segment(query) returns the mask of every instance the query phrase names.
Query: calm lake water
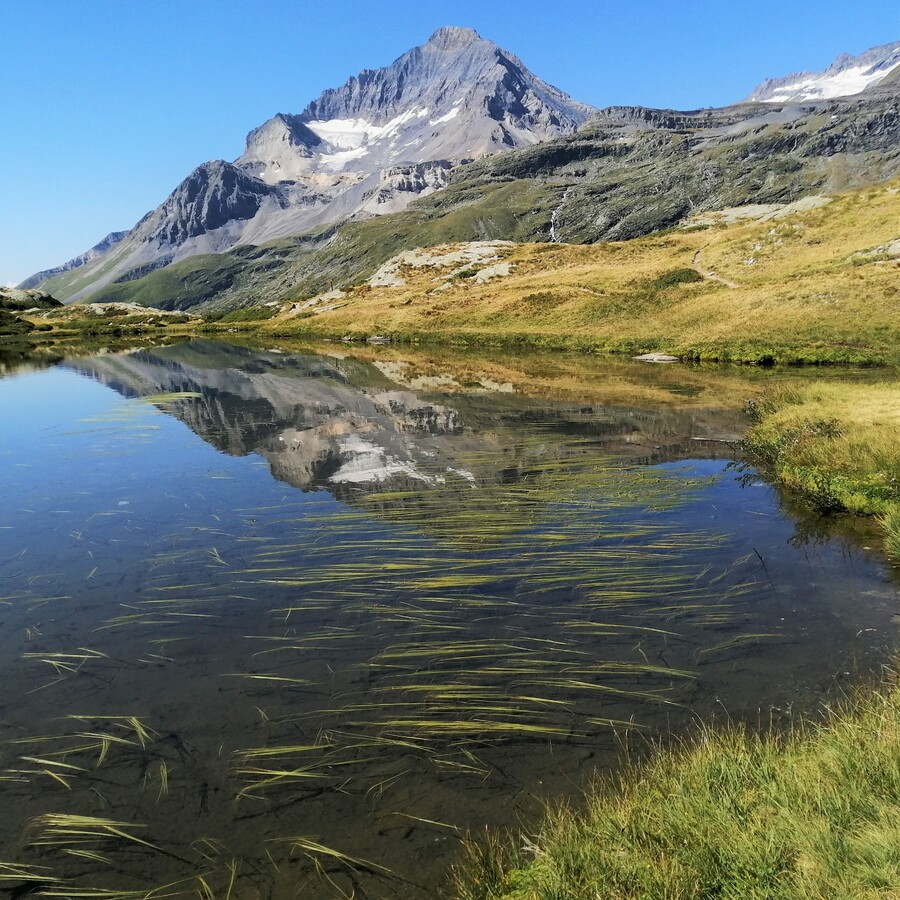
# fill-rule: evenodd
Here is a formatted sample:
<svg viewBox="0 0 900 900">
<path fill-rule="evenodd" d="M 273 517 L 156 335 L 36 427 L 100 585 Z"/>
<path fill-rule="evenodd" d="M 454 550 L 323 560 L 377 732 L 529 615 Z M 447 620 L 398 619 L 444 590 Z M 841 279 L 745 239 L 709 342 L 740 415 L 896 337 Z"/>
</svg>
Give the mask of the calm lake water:
<svg viewBox="0 0 900 900">
<path fill-rule="evenodd" d="M 396 351 L 340 348 L 321 355 L 196 342 L 160 349 L 68 359 L 50 367 L 18 368 L 0 380 L 0 723 L 0 843 L 0 889 L 65 897 L 157 896 L 427 898 L 440 895 L 465 833 L 534 824 L 545 799 L 570 795 L 651 738 L 687 732 L 699 721 L 730 718 L 763 725 L 813 710 L 878 672 L 898 644 L 898 588 L 860 528 L 804 516 L 735 457 L 747 400 L 774 378 L 813 376 L 552 358 L 412 357 Z"/>
</svg>

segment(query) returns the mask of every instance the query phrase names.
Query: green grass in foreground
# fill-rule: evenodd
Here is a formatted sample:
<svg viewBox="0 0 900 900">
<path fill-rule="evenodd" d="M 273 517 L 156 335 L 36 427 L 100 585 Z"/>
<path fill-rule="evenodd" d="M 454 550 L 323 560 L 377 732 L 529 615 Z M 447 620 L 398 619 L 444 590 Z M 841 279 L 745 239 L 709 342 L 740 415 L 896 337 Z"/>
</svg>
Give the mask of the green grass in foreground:
<svg viewBox="0 0 900 900">
<path fill-rule="evenodd" d="M 781 481 L 813 503 L 821 512 L 846 511 L 856 514 L 877 516 L 883 528 L 887 553 L 900 563 L 900 383 L 858 384 L 843 382 L 817 382 L 782 390 L 755 404 L 752 409 L 756 423 L 748 433 L 747 446 L 751 453 L 765 461 Z"/>
<path fill-rule="evenodd" d="M 471 842 L 467 861 L 456 871 L 457 896 L 466 900 L 533 900 L 653 898 L 900 898 L 900 689 L 893 683 L 835 713 L 825 726 L 801 726 L 785 738 L 761 737 L 735 727 L 723 732 L 708 729 L 688 748 L 661 751 L 644 767 L 629 767 L 614 783 L 601 785 L 589 798 L 585 812 L 556 809 L 526 848 L 500 847 L 501 841 Z"/>
</svg>

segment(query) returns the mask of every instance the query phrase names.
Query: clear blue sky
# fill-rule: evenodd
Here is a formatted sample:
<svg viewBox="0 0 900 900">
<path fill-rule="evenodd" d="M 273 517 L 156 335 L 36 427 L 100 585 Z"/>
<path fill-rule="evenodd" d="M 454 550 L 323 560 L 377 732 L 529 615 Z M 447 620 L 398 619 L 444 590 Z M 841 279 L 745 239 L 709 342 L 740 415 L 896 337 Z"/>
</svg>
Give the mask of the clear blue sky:
<svg viewBox="0 0 900 900">
<path fill-rule="evenodd" d="M 240 154 L 246 133 L 278 111 L 298 112 L 325 88 L 339 85 L 363 68 L 383 67 L 443 25 L 469 26 L 521 58 L 535 73 L 583 101 L 596 105 L 629 104 L 682 108 L 723 105 L 738 100 L 766 77 L 826 67 L 840 51 L 853 53 L 900 38 L 900 0 L 848 0 L 729 2 L 722 0 L 604 0 L 488 2 L 481 0 L 375 3 L 350 0 L 5 0 L 0 5 L 0 123 L 0 284 L 17 282 L 37 270 L 58 264 L 92 246 L 110 231 L 128 228 L 157 204 L 199 163 L 212 158 L 233 159 Z"/>
</svg>

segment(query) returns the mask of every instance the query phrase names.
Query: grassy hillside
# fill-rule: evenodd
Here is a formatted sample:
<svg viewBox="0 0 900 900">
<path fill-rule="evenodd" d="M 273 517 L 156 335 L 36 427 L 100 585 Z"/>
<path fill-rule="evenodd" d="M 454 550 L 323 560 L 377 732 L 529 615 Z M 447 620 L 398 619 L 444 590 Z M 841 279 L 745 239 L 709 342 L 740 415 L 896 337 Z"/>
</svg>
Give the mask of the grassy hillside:
<svg viewBox="0 0 900 900">
<path fill-rule="evenodd" d="M 266 301 L 312 295 L 336 285 L 357 283 L 396 253 L 409 248 L 500 237 L 524 242 L 543 236 L 559 191 L 528 179 L 497 185 L 451 186 L 438 193 L 427 207 L 414 206 L 402 212 L 344 225 L 340 229 L 276 241 L 257 247 L 243 246 L 226 253 L 192 257 L 153 272 L 141 278 L 108 285 L 90 296 L 92 302 L 131 302 L 168 309 L 219 311 Z"/>
<path fill-rule="evenodd" d="M 900 187 L 890 186 L 843 195 L 814 209 L 777 214 L 781 217 L 731 221 L 727 215 L 705 219 L 685 228 L 630 241 L 581 246 L 557 244 L 500 244 L 494 248 L 495 261 L 439 263 L 441 254 L 466 248 L 454 247 L 431 251 L 430 263 L 400 265 L 398 286 L 371 286 L 364 282 L 326 303 L 294 302 L 292 309 L 257 326 L 266 332 L 364 336 L 378 334 L 427 341 L 478 344 L 524 343 L 539 346 L 636 352 L 661 351 L 698 358 L 793 361 L 875 361 L 896 358 L 900 342 Z"/>
<path fill-rule="evenodd" d="M 40 288 L 49 292 L 54 296 L 64 300 L 68 299 L 91 286 L 96 279 L 113 270 L 120 262 L 126 248 L 121 245 L 116 245 L 107 253 L 90 261 L 85 264 L 59 273 L 44 281 L 40 282 Z"/>
<path fill-rule="evenodd" d="M 199 303 L 211 293 L 218 293 L 231 286 L 240 267 L 240 260 L 230 255 L 220 254 L 206 254 L 192 257 L 177 264 L 160 269 L 148 276 L 132 281 L 111 284 L 101 290 L 91 298 L 93 302 L 122 302 L 137 303 L 143 306 L 172 309 L 187 309 Z"/>
</svg>

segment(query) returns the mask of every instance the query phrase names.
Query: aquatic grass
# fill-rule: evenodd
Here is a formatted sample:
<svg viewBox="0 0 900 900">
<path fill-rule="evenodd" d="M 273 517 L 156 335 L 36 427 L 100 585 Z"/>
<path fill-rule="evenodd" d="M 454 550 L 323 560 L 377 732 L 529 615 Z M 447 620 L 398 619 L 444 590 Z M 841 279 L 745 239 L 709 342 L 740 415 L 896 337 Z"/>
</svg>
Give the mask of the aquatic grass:
<svg viewBox="0 0 900 900">
<path fill-rule="evenodd" d="M 325 857 L 336 860 L 352 869 L 363 869 L 381 872 L 387 874 L 393 874 L 389 869 L 376 863 L 353 857 L 334 848 L 326 846 L 315 840 L 305 836 L 288 836 L 271 839 L 273 843 L 285 844 L 294 849 L 299 850 L 312 858 Z"/>
<path fill-rule="evenodd" d="M 134 824 L 100 817 L 57 813 L 47 813 L 35 817 L 29 824 L 30 833 L 29 843 L 34 846 L 50 846 L 60 848 L 68 845 L 108 839 L 127 841 L 158 852 L 165 852 L 155 845 L 132 833 L 141 827 Z"/>
<path fill-rule="evenodd" d="M 59 687 L 60 735 L 45 723 L 13 749 L 29 758 L 6 760 L 11 789 L 22 807 L 41 812 L 53 797 L 114 823 L 147 822 L 121 831 L 165 851 L 168 824 L 192 867 L 189 876 L 142 846 L 96 824 L 85 834 L 47 832 L 61 846 L 52 871 L 75 875 L 65 888 L 104 896 L 106 867 L 122 874 L 124 890 L 166 881 L 165 891 L 208 897 L 262 890 L 270 876 L 282 891 L 287 877 L 331 891 L 325 870 L 350 864 L 316 837 L 290 837 L 316 828 L 338 804 L 360 816 L 361 831 L 373 819 L 398 813 L 413 828 L 450 832 L 461 826 L 455 807 L 442 814 L 433 798 L 471 789 L 498 791 L 519 775 L 505 772 L 504 759 L 527 753 L 537 773 L 551 751 L 566 759 L 637 729 L 653 729 L 691 695 L 695 650 L 748 630 L 737 602 L 746 584 L 747 566 L 710 568 L 697 561 L 701 547 L 728 560 L 733 549 L 711 530 L 688 532 L 669 511 L 697 496 L 708 481 L 619 463 L 598 440 L 557 435 L 549 422 L 537 421 L 521 428 L 498 424 L 497 446 L 450 461 L 471 467 L 476 484 L 462 477 L 367 495 L 367 487 L 348 486 L 340 502 L 312 494 L 230 510 L 218 495 L 194 484 L 170 498 L 174 517 L 155 532 L 139 532 L 138 593 L 88 583 L 98 602 L 83 615 L 94 635 L 85 641 L 108 659 L 60 659 L 66 666 L 108 673 L 112 696 L 122 698 L 125 685 L 161 685 L 159 695 L 105 708 L 135 715 L 89 716 L 94 689 L 85 678 Z M 233 723 L 197 740 L 198 724 L 177 718 L 188 708 L 181 693 L 217 698 L 199 721 L 233 714 Z M 92 541 L 99 527 L 133 539 L 140 520 L 101 511 L 78 540 Z M 201 830 L 234 819 L 235 847 L 203 842 Z M 60 651 L 61 628 L 51 630 L 32 666 Z M 246 854 L 251 865 L 236 875 L 218 862 Z M 698 621 L 714 612 L 723 629 L 704 633 Z M 50 843 L 29 852 L 56 853 Z"/>
<path fill-rule="evenodd" d="M 774 632 L 765 632 L 761 633 L 747 633 L 733 636 L 717 644 L 707 647 L 698 648 L 695 655 L 698 663 L 704 661 L 706 657 L 712 654 L 720 653 L 738 648 L 743 648 L 746 643 L 756 643 L 762 640 L 778 638 L 778 634 Z"/>
<path fill-rule="evenodd" d="M 78 722 L 89 722 L 100 721 L 109 723 L 114 727 L 133 734 L 142 748 L 147 746 L 157 736 L 155 731 L 146 724 L 139 716 L 107 716 L 100 717 L 70 714 L 65 718 Z M 124 738 L 107 735 L 103 739 L 127 743 L 134 743 Z M 77 736 L 96 736 L 91 733 L 79 732 Z"/>
<path fill-rule="evenodd" d="M 53 734 L 44 734 L 15 738 L 9 741 L 9 747 L 36 747 L 37 751 L 19 755 L 18 760 L 31 764 L 33 768 L 7 767 L 0 777 L 31 781 L 35 775 L 48 777 L 69 790 L 91 782 L 94 772 L 107 763 L 112 747 L 125 754 L 117 758 L 117 767 L 144 766 L 147 760 L 146 755 L 158 736 L 143 720 L 135 716 L 116 716 L 96 717 L 72 714 L 64 718 L 76 724 L 76 729 Z M 161 758 L 158 763 L 158 775 L 161 785 L 168 791 L 168 764 Z"/>
<path fill-rule="evenodd" d="M 168 766 L 165 760 L 159 760 L 157 773 L 157 777 L 159 784 L 159 791 L 157 799 L 158 800 L 169 793 L 169 783 Z"/>
<path fill-rule="evenodd" d="M 90 887 L 79 887 L 71 883 L 59 882 L 59 886 L 54 885 L 42 888 L 39 896 L 58 898 L 62 900 L 133 900 L 161 900 L 172 897 L 183 897 L 197 893 L 198 885 L 207 885 L 204 876 L 199 875 L 185 878 L 152 887 L 135 890 L 125 890 L 118 888 Z M 90 859 L 97 857 L 94 861 L 110 864 L 102 855 L 81 851 L 66 850 L 64 852 Z"/>
<path fill-rule="evenodd" d="M 0 883 L 7 882 L 30 882 L 44 884 L 57 882 L 61 879 L 54 876 L 49 866 L 28 865 L 5 861 L 0 861 Z"/>
<path fill-rule="evenodd" d="M 28 651 L 22 654 L 23 659 L 34 659 L 48 664 L 59 672 L 66 671 L 76 673 L 88 659 L 105 659 L 109 657 L 105 653 L 87 648 L 78 648 L 79 652 L 55 652 L 45 653 Z"/>
</svg>

